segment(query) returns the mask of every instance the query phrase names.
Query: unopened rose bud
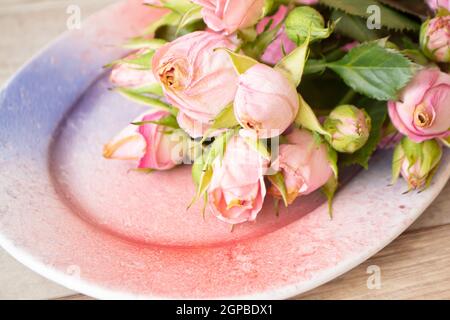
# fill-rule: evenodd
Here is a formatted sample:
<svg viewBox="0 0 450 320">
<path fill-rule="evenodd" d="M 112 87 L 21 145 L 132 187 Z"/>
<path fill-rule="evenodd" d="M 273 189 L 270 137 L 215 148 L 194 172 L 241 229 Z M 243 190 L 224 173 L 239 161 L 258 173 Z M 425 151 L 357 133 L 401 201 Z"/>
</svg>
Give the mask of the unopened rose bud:
<svg viewBox="0 0 450 320">
<path fill-rule="evenodd" d="M 299 98 L 295 86 L 280 72 L 263 64 L 257 64 L 249 69 L 239 77 L 238 89 L 236 95 L 234 103 L 234 109 L 236 118 L 245 129 L 255 132 L 259 138 L 270 138 L 278 136 L 286 130 L 294 121 L 299 109 Z"/>
<path fill-rule="evenodd" d="M 137 168 L 141 169 L 168 170 L 182 163 L 183 160 L 188 151 L 190 139 L 180 130 L 175 130 L 156 123 L 169 115 L 169 113 L 162 111 L 153 111 L 142 115 L 135 120 L 134 124 L 130 124 L 111 141 L 105 145 L 103 154 L 105 158 L 109 159 L 124 160 L 133 160 L 139 163 Z"/>
<path fill-rule="evenodd" d="M 450 1 L 448 0 L 426 0 L 427 3 L 430 8 L 434 11 L 438 11 L 439 9 L 443 9 L 450 10 Z"/>
<path fill-rule="evenodd" d="M 442 148 L 436 140 L 430 140 L 420 143 L 416 143 L 406 137 L 397 145 L 394 152 L 393 169 L 394 182 L 400 174 L 407 182 L 410 190 L 419 189 L 427 185 L 432 177 L 442 157 Z"/>
<path fill-rule="evenodd" d="M 118 87 L 137 88 L 143 87 L 149 85 L 156 83 L 152 70 L 139 67 L 126 61 L 133 61 L 133 59 L 137 59 L 144 56 L 149 53 L 145 50 L 140 50 L 135 52 L 114 65 L 114 67 L 111 72 L 110 79 L 111 83 Z"/>
<path fill-rule="evenodd" d="M 324 124 L 324 129 L 331 134 L 331 138 L 328 138 L 329 142 L 336 151 L 344 153 L 353 153 L 363 147 L 366 143 L 369 137 L 371 129 L 371 117 L 363 110 L 351 105 L 343 105 L 335 108 L 326 120 Z"/>
<path fill-rule="evenodd" d="M 424 53 L 427 57 L 435 61 L 440 62 L 446 63 L 450 62 L 450 16 L 439 16 L 429 20 L 428 20 L 422 25 L 420 39 L 421 46 Z"/>
</svg>

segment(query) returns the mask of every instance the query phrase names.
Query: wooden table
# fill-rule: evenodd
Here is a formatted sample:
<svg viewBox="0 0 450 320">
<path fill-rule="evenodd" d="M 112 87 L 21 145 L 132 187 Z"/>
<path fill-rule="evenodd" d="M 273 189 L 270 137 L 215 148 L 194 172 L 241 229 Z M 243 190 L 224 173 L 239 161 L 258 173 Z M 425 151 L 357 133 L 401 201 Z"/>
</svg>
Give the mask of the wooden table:
<svg viewBox="0 0 450 320">
<path fill-rule="evenodd" d="M 374 257 L 353 270 L 329 283 L 297 298 L 302 299 L 450 299 L 450 183 L 433 204 L 413 226 L 394 242 Z M 13 73 L 37 51 L 58 35 L 66 30 L 67 7 L 72 4 L 80 5 L 83 18 L 115 0 L 1 0 L 0 5 L 0 86 L 4 83 Z M 0 299 L 88 299 L 86 297 L 59 286 L 37 275 L 17 262 L 5 252 L 0 249 Z M 367 268 L 374 265 L 381 269 L 381 288 L 369 290 L 367 286 L 368 277 Z"/>
</svg>

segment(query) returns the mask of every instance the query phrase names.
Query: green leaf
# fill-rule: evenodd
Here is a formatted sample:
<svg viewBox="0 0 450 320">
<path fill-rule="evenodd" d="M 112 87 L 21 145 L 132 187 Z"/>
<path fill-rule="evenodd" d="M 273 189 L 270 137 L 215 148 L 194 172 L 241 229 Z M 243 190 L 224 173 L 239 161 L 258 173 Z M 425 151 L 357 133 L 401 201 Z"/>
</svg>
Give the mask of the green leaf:
<svg viewBox="0 0 450 320">
<path fill-rule="evenodd" d="M 326 29 L 324 20 L 321 14 L 313 8 L 309 6 L 300 6 L 291 11 L 285 21 L 285 28 L 287 36 L 295 43 L 299 44 L 305 41 L 309 37 L 311 42 L 322 39 L 328 38 L 332 33 L 335 25 L 331 24 Z"/>
<path fill-rule="evenodd" d="M 395 100 L 399 91 L 407 84 L 414 74 L 416 68 L 414 64 L 401 54 L 395 50 L 384 48 L 375 43 L 368 43 L 359 46 L 353 49 L 339 61 L 327 63 L 327 66 L 340 75 L 347 84 L 355 91 L 374 99 L 383 101 L 390 100 Z"/>
<path fill-rule="evenodd" d="M 137 103 L 154 108 L 170 112 L 171 114 L 175 115 L 177 114 L 177 110 L 173 108 L 169 105 L 157 99 L 141 94 L 136 93 L 126 88 L 116 88 L 115 90 L 125 97 Z"/>
<path fill-rule="evenodd" d="M 374 0 L 320 0 L 320 3 L 332 8 L 341 10 L 351 15 L 367 18 L 371 16 L 371 12 L 367 10 L 370 6 L 377 6 L 380 10 L 381 24 L 386 27 L 393 30 L 402 31 L 406 30 L 411 31 L 418 31 L 420 27 L 420 24 L 401 13 Z"/>
<path fill-rule="evenodd" d="M 428 15 L 430 11 L 425 1 L 421 0 L 380 0 L 378 1 L 389 6 L 397 10 L 425 19 Z"/>
<path fill-rule="evenodd" d="M 382 131 L 383 125 L 387 117 L 387 108 L 386 103 L 367 99 L 363 99 L 358 105 L 362 108 L 364 108 L 371 118 L 372 126 L 368 141 L 366 143 L 363 147 L 352 154 L 342 154 L 340 158 L 342 165 L 347 166 L 357 164 L 367 169 L 369 165 L 369 161 L 373 153 L 376 149 L 382 137 Z"/>
<path fill-rule="evenodd" d="M 194 6 L 191 8 L 185 13 L 183 15 L 177 29 L 176 34 L 179 34 L 182 29 L 196 21 L 201 20 L 202 18 L 201 12 L 202 8 L 201 6 Z"/>
<path fill-rule="evenodd" d="M 219 48 L 215 50 L 223 50 L 227 52 L 231 59 L 234 67 L 236 71 L 238 74 L 242 74 L 255 65 L 259 62 L 247 56 L 236 53 L 226 48 Z"/>
<path fill-rule="evenodd" d="M 125 48 L 135 50 L 143 49 L 156 50 L 158 49 L 167 43 L 165 40 L 161 39 L 153 39 L 155 38 L 150 39 L 143 37 L 136 37 L 127 41 L 123 46 Z"/>
<path fill-rule="evenodd" d="M 299 126 L 310 130 L 311 131 L 316 132 L 322 135 L 327 136 L 331 135 L 323 128 L 312 109 L 299 93 L 299 105 L 300 103 L 299 111 L 295 120 L 295 124 Z"/>
<path fill-rule="evenodd" d="M 308 60 L 305 65 L 303 73 L 306 75 L 318 73 L 322 73 L 326 70 L 327 66 L 327 61 L 324 59 L 317 60 L 315 59 L 308 59 Z"/>
<path fill-rule="evenodd" d="M 300 84 L 308 54 L 309 44 L 309 36 L 301 46 L 300 46 L 288 55 L 283 58 L 274 68 L 279 71 L 285 75 L 294 85 L 296 87 Z"/>
<path fill-rule="evenodd" d="M 427 58 L 420 50 L 410 49 L 406 49 L 401 51 L 402 54 L 407 57 L 412 61 L 417 64 L 425 66 L 429 64 L 429 62 Z"/>
<path fill-rule="evenodd" d="M 372 41 L 381 38 L 384 34 L 379 30 L 371 30 L 367 28 L 365 20 L 359 17 L 350 15 L 338 10 L 334 10 L 331 16 L 331 20 L 337 21 L 339 18 L 339 22 L 336 26 L 335 31 L 336 32 L 362 43 L 363 42 Z"/>
<path fill-rule="evenodd" d="M 155 21 L 149 26 L 147 28 L 144 32 L 144 34 L 154 34 L 158 28 L 165 26 L 177 26 L 180 22 L 182 17 L 183 16 L 176 12 L 170 12 L 163 16 L 159 19 Z"/>
<path fill-rule="evenodd" d="M 269 176 L 268 177 L 269 181 L 277 188 L 281 195 L 285 206 L 288 207 L 289 204 L 288 199 L 288 194 L 283 174 L 281 172 L 277 172 L 276 174 Z"/>
<path fill-rule="evenodd" d="M 133 122 L 132 124 L 137 126 L 141 126 L 147 124 L 154 124 L 175 129 L 179 129 L 180 128 L 177 121 L 176 117 L 172 115 L 170 115 L 168 116 L 156 121 L 149 121 Z"/>
<path fill-rule="evenodd" d="M 333 202 L 335 194 L 338 188 L 338 180 L 336 176 L 332 176 L 325 185 L 321 189 L 323 193 L 324 193 L 328 200 L 328 205 L 329 213 L 331 220 L 333 217 Z"/>
</svg>

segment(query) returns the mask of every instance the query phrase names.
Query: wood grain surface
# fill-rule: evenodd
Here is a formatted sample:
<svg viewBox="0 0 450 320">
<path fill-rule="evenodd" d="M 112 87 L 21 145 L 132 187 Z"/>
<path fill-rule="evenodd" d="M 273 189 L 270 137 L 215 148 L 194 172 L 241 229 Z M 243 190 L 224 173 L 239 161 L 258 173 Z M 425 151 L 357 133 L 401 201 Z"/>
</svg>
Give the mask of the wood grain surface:
<svg viewBox="0 0 450 320">
<path fill-rule="evenodd" d="M 450 299 L 450 185 L 449 183 L 440 196 L 411 228 L 381 252 L 353 270 L 329 283 L 296 298 L 301 299 Z M 111 3 L 118 2 L 113 0 L 0 0 L 0 29 L 2 33 L 0 40 L 0 87 L 4 84 L 29 58 L 56 37 L 66 30 L 67 15 L 66 10 L 69 5 L 75 4 L 80 6 L 83 18 Z M 17 262 L 6 253 L 0 249 L 0 299 L 89 299 L 49 281 L 37 275 Z M 380 288 L 368 289 L 367 283 L 373 275 L 369 272 L 374 266 L 380 270 Z"/>
</svg>

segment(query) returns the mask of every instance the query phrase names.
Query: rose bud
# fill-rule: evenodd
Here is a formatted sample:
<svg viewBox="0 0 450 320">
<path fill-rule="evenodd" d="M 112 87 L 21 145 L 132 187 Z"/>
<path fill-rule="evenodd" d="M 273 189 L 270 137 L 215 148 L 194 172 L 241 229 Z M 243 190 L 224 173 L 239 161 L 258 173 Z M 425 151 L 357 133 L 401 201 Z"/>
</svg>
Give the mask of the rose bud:
<svg viewBox="0 0 450 320">
<path fill-rule="evenodd" d="M 140 125 L 130 124 L 109 143 L 104 146 L 104 157 L 108 159 L 127 160 L 132 160 L 139 161 L 138 169 L 168 170 L 181 163 L 184 157 L 186 144 L 188 140 L 187 136 L 181 133 L 179 129 L 176 133 L 170 133 L 174 129 L 153 123 L 145 123 L 143 122 L 158 121 L 170 115 L 163 111 L 156 111 L 141 115 L 132 123 L 143 123 Z"/>
<path fill-rule="evenodd" d="M 450 1 L 448 0 L 428 0 L 426 1 L 428 5 L 432 10 L 437 11 L 440 9 L 445 9 L 450 11 Z"/>
<path fill-rule="evenodd" d="M 210 29 L 216 32 L 222 32 L 228 35 L 233 33 L 238 30 L 253 26 L 262 18 L 265 6 L 265 0 L 192 0 L 193 2 L 202 6 L 203 8 L 201 13 L 205 23 Z"/>
<path fill-rule="evenodd" d="M 395 147 L 393 162 L 393 177 L 394 183 L 400 174 L 407 182 L 410 190 L 419 189 L 428 185 L 435 172 L 442 157 L 442 148 L 436 140 L 428 140 L 420 143 L 416 143 L 406 137 Z"/>
<path fill-rule="evenodd" d="M 325 121 L 324 126 L 325 130 L 331 134 L 331 138 L 327 137 L 327 139 L 334 149 L 339 152 L 346 153 L 353 153 L 363 147 L 366 143 L 369 137 L 371 128 L 371 118 L 363 109 L 359 109 L 352 105 L 344 105 L 336 107 Z"/>
<path fill-rule="evenodd" d="M 234 103 L 234 109 L 236 118 L 244 128 L 256 132 L 259 138 L 271 138 L 279 135 L 287 129 L 294 121 L 299 109 L 299 98 L 295 87 L 283 74 L 264 64 L 256 64 L 244 73 L 240 75 L 238 87 Z"/>
<path fill-rule="evenodd" d="M 266 193 L 266 189 L 264 181 L 264 174 L 267 170 L 268 162 L 263 159 L 261 155 L 247 144 L 244 139 L 239 136 L 235 136 L 228 142 L 223 159 L 217 158 L 213 164 L 213 175 L 211 183 L 208 190 L 208 199 L 212 212 L 218 219 L 231 224 L 237 224 L 249 221 L 254 221 L 262 208 Z"/>
<path fill-rule="evenodd" d="M 436 17 L 432 19 L 425 22 L 422 26 L 420 36 L 420 41 L 422 50 L 427 57 L 435 61 L 439 62 L 446 63 L 450 62 L 450 16 L 444 16 L 440 17 Z"/>
<path fill-rule="evenodd" d="M 227 53 L 222 50 L 214 50 L 218 48 L 227 48 L 234 50 L 235 46 L 230 40 L 221 35 L 210 32 L 201 31 L 188 34 L 162 47 L 155 53 L 152 63 L 153 73 L 162 86 L 167 100 L 181 111 L 191 121 L 198 122 L 195 128 L 207 128 L 219 113 L 234 100 L 237 87 L 237 75 Z M 195 138 L 203 135 L 204 131 L 192 133 L 192 128 L 185 128 Z M 183 129 L 184 122 L 179 122 Z"/>
<path fill-rule="evenodd" d="M 121 61 L 114 65 L 110 76 L 110 80 L 114 85 L 118 87 L 137 88 L 143 87 L 150 84 L 156 83 L 156 80 L 154 76 L 152 71 L 140 68 L 137 68 L 137 66 L 125 61 L 135 59 L 139 57 L 146 54 L 148 50 L 140 50 L 132 54 L 125 58 Z"/>
<path fill-rule="evenodd" d="M 289 205 L 299 196 L 312 193 L 327 183 L 334 173 L 329 160 L 327 146 L 323 143 L 318 143 L 311 132 L 304 130 L 294 129 L 294 131 L 286 136 L 287 144 L 280 145 L 278 158 L 274 162 L 274 169 L 281 172 L 284 178 L 287 191 L 287 199 Z M 281 197 L 281 193 L 275 185 L 271 185 L 270 193 L 277 197 Z"/>
<path fill-rule="evenodd" d="M 445 138 L 450 136 L 450 76 L 442 72 L 438 69 L 433 68 L 420 71 L 400 94 L 399 101 L 388 101 L 388 109 L 391 120 L 394 125 L 400 132 L 416 142 L 421 142 L 429 139 L 438 138 Z"/>
<path fill-rule="evenodd" d="M 284 26 L 282 26 L 279 31 L 275 38 L 272 42 L 266 49 L 264 53 L 261 58 L 263 62 L 274 65 L 278 63 L 284 56 L 292 52 L 297 46 L 294 42 L 290 40 L 285 32 Z M 276 14 L 270 17 L 266 17 L 261 20 L 258 24 L 256 29 L 258 34 L 260 34 L 264 32 L 269 24 L 270 22 L 270 26 L 268 30 L 272 30 L 279 26 L 284 20 L 288 12 L 288 7 L 281 5 L 279 9 Z"/>
</svg>

